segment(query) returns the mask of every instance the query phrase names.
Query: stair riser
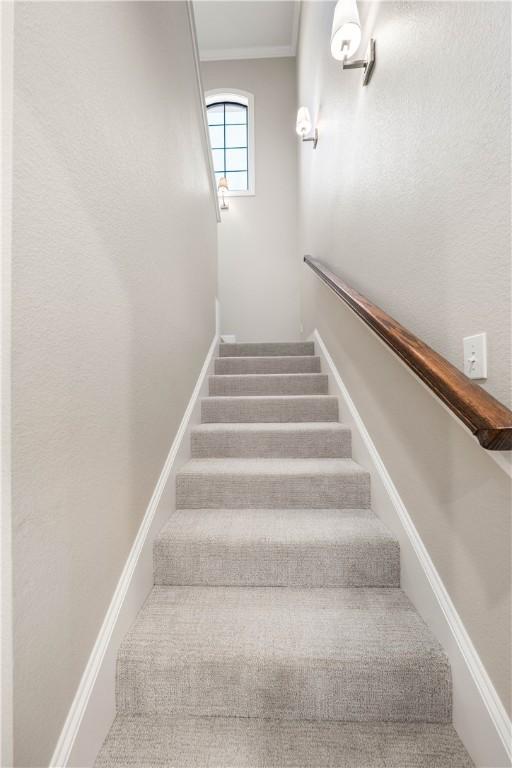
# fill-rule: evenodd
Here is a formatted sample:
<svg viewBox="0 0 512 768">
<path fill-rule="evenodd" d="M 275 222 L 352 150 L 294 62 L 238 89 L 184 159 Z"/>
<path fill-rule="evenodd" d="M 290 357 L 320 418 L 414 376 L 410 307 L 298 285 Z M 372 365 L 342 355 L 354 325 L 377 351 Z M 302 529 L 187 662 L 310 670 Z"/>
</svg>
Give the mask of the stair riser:
<svg viewBox="0 0 512 768">
<path fill-rule="evenodd" d="M 215 457 L 242 458 L 351 458 L 351 430 L 318 430 L 313 433 L 297 430 L 284 433 L 269 431 L 247 432 L 231 430 L 219 431 L 212 433 L 197 431 L 191 434 L 191 449 L 193 458 L 211 458 Z"/>
<path fill-rule="evenodd" d="M 385 543 L 333 544 L 290 546 L 282 542 L 273 543 L 261 541 L 244 546 L 210 542 L 171 542 L 156 540 L 154 550 L 155 585 L 254 586 L 327 587 L 399 587 L 400 581 L 399 548 L 396 542 L 390 541 Z"/>
<path fill-rule="evenodd" d="M 215 374 L 221 375 L 238 374 L 268 374 L 291 373 L 320 373 L 321 369 L 320 358 L 316 356 L 286 356 L 284 357 L 250 357 L 216 358 L 215 363 Z"/>
<path fill-rule="evenodd" d="M 214 396 L 260 396 L 283 395 L 324 395 L 328 393 L 328 382 L 327 375 L 323 374 L 253 374 L 249 375 L 222 375 L 209 377 L 209 395 Z"/>
<path fill-rule="evenodd" d="M 183 768 L 229 768 L 247 766 L 254 768 L 296 768 L 300 766 L 311 768 L 405 768 L 434 768 L 474 768 L 474 764 L 465 750 L 451 725 L 423 723 L 346 722 L 311 720 L 300 721 L 247 718 L 207 718 L 118 715 L 94 768 L 162 768 L 172 766 Z"/>
<path fill-rule="evenodd" d="M 272 398 L 257 400 L 249 398 L 204 398 L 201 404 L 202 422 L 207 423 L 249 423 L 320 422 L 329 422 L 338 421 L 338 400 L 334 397 L 323 396 L 307 398 Z"/>
<path fill-rule="evenodd" d="M 370 489 L 369 476 L 363 473 L 353 475 L 283 476 L 244 475 L 238 474 L 206 475 L 178 474 L 176 480 L 176 505 L 178 509 L 237 508 L 312 508 L 317 509 L 326 508 L 370 508 Z"/>
<path fill-rule="evenodd" d="M 245 357 L 258 356 L 305 356 L 314 355 L 314 342 L 287 342 L 283 343 L 224 343 L 219 345 L 219 357 L 230 357 L 241 356 Z"/>
<path fill-rule="evenodd" d="M 448 723 L 451 719 L 451 681 L 448 667 L 433 673 L 433 669 L 402 666 L 398 670 L 381 673 L 368 665 L 323 669 L 321 663 L 314 671 L 300 666 L 283 668 L 272 663 L 255 664 L 249 655 L 242 659 L 233 658 L 226 664 L 213 661 L 209 664 L 204 661 L 194 664 L 193 658 L 187 659 L 187 663 L 165 668 L 131 659 L 125 663 L 122 656 L 118 662 L 117 713 L 146 713 L 318 720 L 429 722 Z"/>
</svg>

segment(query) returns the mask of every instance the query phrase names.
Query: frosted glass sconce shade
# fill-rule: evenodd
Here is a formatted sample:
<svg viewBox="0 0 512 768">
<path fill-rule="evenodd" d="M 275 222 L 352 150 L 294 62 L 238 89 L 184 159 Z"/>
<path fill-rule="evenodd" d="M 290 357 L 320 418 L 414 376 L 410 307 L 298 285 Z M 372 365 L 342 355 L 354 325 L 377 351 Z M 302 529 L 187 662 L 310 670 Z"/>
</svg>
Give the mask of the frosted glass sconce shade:
<svg viewBox="0 0 512 768">
<path fill-rule="evenodd" d="M 220 177 L 218 184 L 218 190 L 221 196 L 221 202 L 220 206 L 221 210 L 229 210 L 229 204 L 225 200 L 225 192 L 229 192 L 228 180 L 224 177 Z"/>
<path fill-rule="evenodd" d="M 297 114 L 296 129 L 297 134 L 302 137 L 306 136 L 311 130 L 312 125 L 309 111 L 307 107 L 300 107 Z"/>
<path fill-rule="evenodd" d="M 359 15 L 357 7 L 356 0 L 338 0 L 334 14 L 331 38 L 331 53 L 334 59 L 342 61 L 351 58 L 357 51 L 361 42 L 361 31 Z"/>
<path fill-rule="evenodd" d="M 331 36 L 331 54 L 333 58 L 342 62 L 343 69 L 363 69 L 363 87 L 369 84 L 375 66 L 376 54 L 376 43 L 374 38 L 370 39 L 366 59 L 351 60 L 361 44 L 361 31 L 359 15 L 357 7 L 356 0 L 338 0 L 335 8 Z"/>
<path fill-rule="evenodd" d="M 303 142 L 313 142 L 313 147 L 315 150 L 318 142 L 318 133 L 316 127 L 311 137 L 307 137 L 307 134 L 311 132 L 312 124 L 310 114 L 308 108 L 303 106 L 298 109 L 296 124 L 296 132 L 301 137 Z"/>
</svg>

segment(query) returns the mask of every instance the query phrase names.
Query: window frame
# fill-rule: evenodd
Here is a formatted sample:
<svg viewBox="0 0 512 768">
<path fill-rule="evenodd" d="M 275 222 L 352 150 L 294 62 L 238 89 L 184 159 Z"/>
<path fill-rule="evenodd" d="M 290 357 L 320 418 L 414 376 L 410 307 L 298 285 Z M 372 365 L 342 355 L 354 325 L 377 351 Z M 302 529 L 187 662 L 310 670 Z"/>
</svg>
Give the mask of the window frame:
<svg viewBox="0 0 512 768">
<path fill-rule="evenodd" d="M 248 186 L 248 190 L 237 190 L 225 192 L 226 197 L 255 196 L 255 151 L 254 128 L 254 97 L 251 93 L 240 90 L 235 91 L 225 88 L 208 90 L 205 94 L 205 100 L 206 108 L 214 104 L 222 102 L 228 102 L 237 103 L 243 106 L 247 107 L 247 156 Z M 212 153 L 209 128 L 208 131 L 208 138 L 210 153 Z"/>
</svg>

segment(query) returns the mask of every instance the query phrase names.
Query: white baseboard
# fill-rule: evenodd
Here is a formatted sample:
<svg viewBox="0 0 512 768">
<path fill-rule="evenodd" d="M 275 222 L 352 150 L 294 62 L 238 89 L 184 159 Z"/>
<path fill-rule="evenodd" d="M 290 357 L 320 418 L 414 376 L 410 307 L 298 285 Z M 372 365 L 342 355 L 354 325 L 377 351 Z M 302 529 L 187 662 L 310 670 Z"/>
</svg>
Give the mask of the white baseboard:
<svg viewBox="0 0 512 768">
<path fill-rule="evenodd" d="M 79 767 L 92 766 L 115 716 L 115 672 L 117 653 L 120 644 L 153 586 L 153 566 L 152 547 L 154 539 L 165 523 L 174 506 L 174 480 L 176 471 L 190 456 L 189 428 L 200 421 L 200 398 L 206 394 L 209 373 L 214 361 L 214 353 L 219 340 L 217 333 L 211 344 L 191 397 L 175 437 L 127 560 L 85 669 L 50 763 L 50 768 Z"/>
<path fill-rule="evenodd" d="M 330 391 L 338 395 L 342 403 L 343 421 L 352 427 L 353 458 L 370 472 L 372 485 L 372 507 L 398 538 L 401 550 L 401 579 L 402 587 L 445 650 L 451 662 L 453 681 L 453 723 L 460 737 L 478 768 L 508 768 L 512 763 L 511 735 L 512 731 L 511 722 L 451 599 L 378 452 L 350 395 L 319 333 L 316 329 L 310 338 L 315 341 L 329 379 Z"/>
</svg>

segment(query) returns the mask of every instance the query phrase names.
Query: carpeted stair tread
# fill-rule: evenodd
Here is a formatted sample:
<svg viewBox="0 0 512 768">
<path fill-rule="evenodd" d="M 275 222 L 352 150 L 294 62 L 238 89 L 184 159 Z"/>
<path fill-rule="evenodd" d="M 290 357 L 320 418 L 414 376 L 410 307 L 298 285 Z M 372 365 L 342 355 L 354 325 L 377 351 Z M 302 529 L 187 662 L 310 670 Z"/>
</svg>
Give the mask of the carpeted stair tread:
<svg viewBox="0 0 512 768">
<path fill-rule="evenodd" d="M 300 356 L 315 355 L 314 342 L 279 342 L 225 343 L 219 344 L 219 357 L 225 357 L 244 356 L 242 357 L 259 356 Z"/>
<path fill-rule="evenodd" d="M 306 422 L 302 423 L 284 422 L 282 423 L 207 423 L 195 426 L 191 431 L 191 450 L 193 458 L 229 457 L 236 458 L 246 457 L 285 458 L 342 458 L 351 456 L 351 431 L 349 427 L 338 422 Z"/>
<path fill-rule="evenodd" d="M 351 459 L 333 459 L 305 458 L 297 459 L 239 458 L 190 459 L 176 474 L 176 508 L 368 508 L 370 504 L 370 474 Z"/>
<path fill-rule="evenodd" d="M 154 543 L 154 563 L 155 585 L 271 586 L 333 587 L 340 586 L 377 586 L 398 587 L 400 583 L 399 544 L 371 510 L 266 509 L 201 510 L 175 510 Z"/>
<path fill-rule="evenodd" d="M 201 413 L 202 421 L 206 423 L 219 422 L 299 422 L 338 421 L 338 401 L 336 397 L 328 395 L 291 395 L 287 396 L 265 396 L 211 397 L 203 398 L 201 402 Z"/>
<path fill-rule="evenodd" d="M 117 712 L 122 713 L 147 713 L 360 721 L 450 722 L 451 716 L 451 677 L 448 659 L 403 592 L 395 588 L 311 588 L 155 587 L 119 650 L 117 672 Z"/>
<path fill-rule="evenodd" d="M 118 715 L 95 763 L 95 768 L 299 768 L 462 768 L 472 768 L 473 763 L 451 725 L 427 723 L 343 723 L 328 721 L 295 721 L 248 718 L 186 717 L 158 715 Z"/>
<path fill-rule="evenodd" d="M 209 377 L 209 394 L 214 396 L 273 395 L 295 395 L 328 394 L 328 378 L 326 374 L 316 373 L 290 373 L 250 374 L 224 375 L 213 375 Z"/>
<path fill-rule="evenodd" d="M 214 365 L 215 374 L 219 375 L 261 373 L 321 373 L 320 357 L 312 355 L 301 356 L 297 355 L 282 356 L 224 357 L 216 357 Z"/>
</svg>

